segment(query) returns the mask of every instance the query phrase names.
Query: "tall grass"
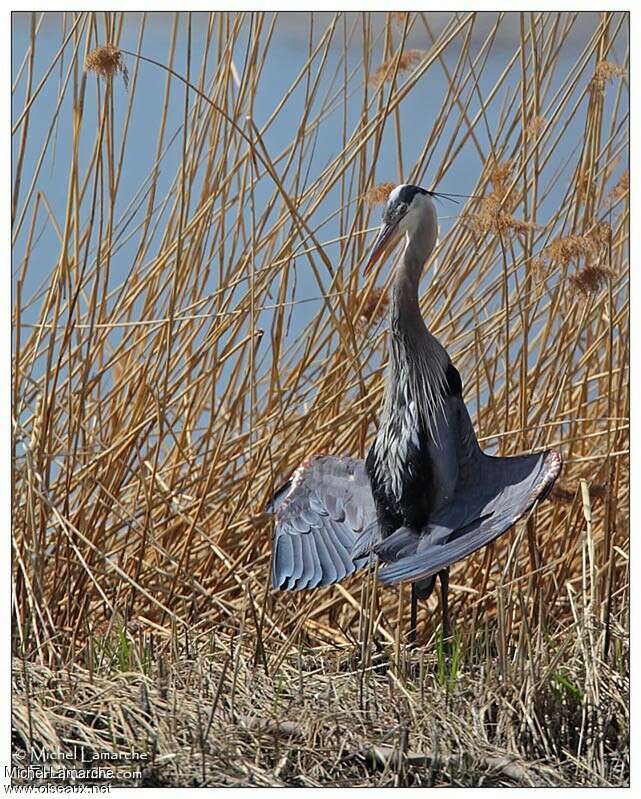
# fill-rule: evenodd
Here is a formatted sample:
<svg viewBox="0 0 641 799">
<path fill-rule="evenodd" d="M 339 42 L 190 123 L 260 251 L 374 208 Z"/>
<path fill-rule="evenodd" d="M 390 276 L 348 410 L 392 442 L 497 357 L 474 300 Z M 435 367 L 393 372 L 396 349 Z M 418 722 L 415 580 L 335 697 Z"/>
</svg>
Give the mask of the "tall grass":
<svg viewBox="0 0 641 799">
<path fill-rule="evenodd" d="M 301 460 L 318 451 L 363 455 L 377 423 L 387 348 L 383 311 L 391 273 L 387 266 L 365 278 L 360 268 L 378 218 L 375 187 L 384 179 L 458 191 L 447 177 L 472 159 L 477 166 L 467 200 L 442 206 L 441 239 L 422 285 L 422 313 L 459 368 L 482 446 L 504 454 L 559 446 L 565 466 L 555 492 L 515 532 L 453 568 L 451 583 L 460 671 L 483 655 L 496 665 L 505 684 L 516 680 L 526 694 L 560 674 L 565 646 L 579 641 L 584 665 L 578 692 L 598 707 L 603 667 L 625 673 L 628 620 L 628 266 L 629 220 L 626 14 L 602 13 L 574 62 L 565 60 L 580 14 L 497 14 L 489 28 L 474 12 L 451 16 L 438 31 L 424 13 L 336 16 L 307 18 L 308 58 L 266 120 L 255 115 L 282 20 L 276 15 L 215 13 L 197 19 L 205 46 L 196 48 L 192 16 L 176 15 L 164 69 L 128 54 L 98 73 L 84 69 L 86 57 L 107 42 L 117 48 L 130 21 L 126 14 L 66 14 L 58 50 L 48 65 L 38 60 L 41 16 L 33 14 L 29 44 L 14 84 L 13 240 L 15 281 L 13 315 L 13 649 L 35 668 L 95 668 L 97 645 L 125 634 L 168 647 L 183 634 L 239 636 L 272 675 L 304 647 L 360 647 L 364 670 L 375 656 L 374 646 L 392 647 L 398 664 L 408 604 L 366 575 L 320 591 L 298 594 L 273 593 L 268 586 L 272 520 L 262 511 L 269 496 Z M 124 194 L 131 135 L 142 135 L 136 109 L 151 71 L 165 80 L 158 130 L 147 130 L 151 169 L 138 191 Z M 40 185 L 46 170 L 68 147 L 69 167 L 65 206 L 55 207 Z M 416 151 L 405 146 L 407 106 L 428 103 L 439 110 Z M 58 80 L 57 99 L 48 127 L 33 128 L 42 93 Z M 315 157 L 318 141 L 339 130 L 339 145 L 328 162 Z M 437 640 L 432 604 L 418 618 L 424 643 Z M 396 174 L 376 173 L 381 150 L 394 154 Z M 137 17 L 137 53 L 146 54 L 146 16 Z M 519 25 L 507 52 L 498 35 L 509 20 Z M 58 137 L 59 113 L 71 114 L 70 141 Z M 55 239 L 55 253 L 37 250 L 43 231 Z M 591 769 L 606 775 L 605 753 L 595 751 Z M 294 97 L 298 126 L 282 125 Z M 303 273 L 317 284 L 311 296 L 300 288 Z M 176 106 L 183 110 L 179 131 L 168 124 Z M 283 126 L 290 138 L 277 148 L 273 131 Z M 496 79 L 487 80 L 494 58 L 505 66 Z"/>
</svg>

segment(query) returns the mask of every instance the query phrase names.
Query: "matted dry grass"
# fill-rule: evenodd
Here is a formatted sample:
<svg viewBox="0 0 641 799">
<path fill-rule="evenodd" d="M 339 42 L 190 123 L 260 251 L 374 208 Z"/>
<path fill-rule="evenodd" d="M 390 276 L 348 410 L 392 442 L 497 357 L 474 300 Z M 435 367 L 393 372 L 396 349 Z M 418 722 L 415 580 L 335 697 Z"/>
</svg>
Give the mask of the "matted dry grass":
<svg viewBox="0 0 641 799">
<path fill-rule="evenodd" d="M 377 639 L 372 665 L 363 667 L 358 646 L 298 646 L 275 670 L 256 659 L 255 640 L 249 629 L 232 638 L 205 633 L 159 646 L 138 636 L 111 649 L 111 667 L 92 672 L 75 665 L 61 671 L 30 663 L 15 663 L 14 736 L 17 763 L 24 765 L 27 751 L 45 748 L 75 755 L 66 768 L 90 767 L 103 752 L 145 755 L 145 759 L 115 762 L 112 784 L 317 787 L 326 786 L 606 786 L 626 784 L 629 770 L 625 705 L 628 681 L 621 677 L 619 657 L 605 665 L 581 635 L 586 619 L 580 619 L 574 628 L 543 642 L 522 662 L 511 662 L 505 676 L 497 659 L 486 656 L 494 642 L 480 633 L 459 667 L 444 662 L 439 647 L 403 652 L 400 663 L 394 661 L 394 646 Z M 599 697 L 588 698 L 597 673 Z M 138 768 L 140 772 L 133 780 L 122 772 Z"/>
<path fill-rule="evenodd" d="M 24 162 L 40 85 L 32 73 L 39 26 L 34 16 L 23 106 L 14 114 L 17 151 L 13 199 L 16 281 L 14 297 L 13 615 L 18 743 L 80 735 L 136 741 L 145 729 L 168 752 L 181 734 L 181 752 L 163 780 L 184 780 L 193 768 L 194 724 L 230 656 L 238 686 L 261 678 L 257 716 L 267 718 L 278 691 L 285 691 L 306 743 L 298 748 L 243 729 L 239 717 L 253 713 L 250 689 L 231 700 L 225 687 L 203 780 L 279 784 L 381 784 L 410 778 L 393 757 L 381 773 L 343 758 L 362 747 L 396 745 L 408 720 L 418 779 L 469 783 L 491 771 L 492 758 L 515 753 L 530 776 L 492 776 L 525 784 L 622 784 L 626 779 L 628 588 L 628 299 L 629 181 L 625 67 L 611 44 L 628 22 L 624 14 L 603 14 L 572 69 L 560 73 L 576 14 L 524 14 L 506 68 L 472 113 L 501 16 L 476 50 L 471 45 L 475 14 L 455 16 L 436 34 L 423 14 L 391 15 L 377 35 L 370 17 L 336 18 L 310 40 L 310 56 L 286 95 L 303 86 L 301 123 L 281 152 L 271 152 L 264 141 L 281 107 L 259 128 L 251 116 L 277 17 L 211 14 L 201 64 L 193 52 L 189 76 L 167 57 L 166 94 L 184 105 L 179 163 L 168 162 L 165 116 L 155 137 L 155 166 L 141 190 L 117 216 L 129 123 L 137 102 L 141 71 L 161 68 L 117 50 L 125 16 L 84 13 L 69 17 L 63 36 L 70 58 L 47 68 L 74 97 L 73 154 L 88 138 L 92 154 L 85 166 L 72 157 L 65 217 L 58 221 L 37 181 L 41 165 Z M 511 534 L 452 569 L 452 612 L 459 641 L 455 688 L 432 684 L 437 617 L 432 603 L 419 616 L 426 678 L 405 677 L 401 632 L 409 620 L 401 591 L 381 588 L 366 574 L 339 586 L 300 595 L 273 593 L 269 587 L 271 520 L 262 510 L 272 490 L 313 451 L 363 455 L 372 436 L 382 391 L 386 338 L 382 317 L 390 275 L 381 269 L 364 280 L 361 268 L 380 198 L 374 164 L 389 128 L 401 178 L 444 190 L 466 142 L 478 153 L 479 179 L 469 200 L 442 210 L 460 218 L 444 231 L 421 297 L 424 316 L 458 365 L 480 440 L 502 454 L 559 446 L 566 464 L 553 496 Z M 404 152 L 400 106 L 429 71 L 440 110 L 419 154 Z M 330 112 L 345 116 L 340 150 L 328 164 L 314 161 L 314 137 L 324 135 Z M 114 674 L 124 641 L 153 641 L 157 651 L 130 676 L 131 662 Z M 348 656 L 366 674 L 382 651 L 397 676 L 333 677 Z M 43 224 L 55 229 L 60 249 L 47 268 L 31 256 Z M 172 681 L 171 696 L 182 722 L 166 719 L 156 675 L 161 663 Z M 431 711 L 446 732 L 447 773 L 427 766 L 437 754 Z M 138 726 L 126 722 L 142 684 L 156 710 Z M 108 277 L 124 242 L 134 241 L 136 253 L 121 281 Z M 296 281 L 302 268 L 314 275 L 319 302 L 306 304 Z M 224 775 L 215 753 L 223 738 L 243 764 Z M 178 653 L 177 641 L 214 636 L 217 648 Z M 498 737 L 487 734 L 474 697 L 497 712 Z M 556 164 L 575 123 L 584 131 L 568 162 Z M 230 55 L 250 24 L 252 46 L 240 65 Z M 116 74 L 130 75 L 127 92 L 95 46 L 108 42 Z M 347 67 L 347 41 L 359 41 L 363 55 L 357 68 Z M 325 241 L 320 223 L 335 212 L 338 241 Z M 63 692 L 65 678 L 88 694 L 84 705 Z M 23 293 L 35 269 L 42 285 L 32 298 Z M 458 769 L 467 746 L 475 754 L 467 777 Z M 426 40 L 420 53 L 405 44 L 412 30 Z M 337 723 L 347 729 L 344 751 L 331 731 Z M 166 194 L 158 176 L 170 168 L 176 174 Z M 106 710 L 95 698 L 96 685 L 113 697 Z M 325 691 L 330 692 L 327 715 L 314 719 Z M 87 92 L 96 92 L 96 118 L 88 116 Z M 42 141 L 42 163 L 53 157 L 49 136 Z M 333 74 L 329 91 L 319 91 L 319 75 Z M 369 696 L 366 716 L 359 716 L 363 683 Z M 191 29 L 174 27 L 170 49 Z M 197 691 L 188 698 L 196 674 L 209 674 Z M 448 46 L 457 52 L 454 68 L 442 55 Z M 347 102 L 363 110 L 348 123 Z M 438 164 L 432 153 L 446 141 Z"/>
</svg>

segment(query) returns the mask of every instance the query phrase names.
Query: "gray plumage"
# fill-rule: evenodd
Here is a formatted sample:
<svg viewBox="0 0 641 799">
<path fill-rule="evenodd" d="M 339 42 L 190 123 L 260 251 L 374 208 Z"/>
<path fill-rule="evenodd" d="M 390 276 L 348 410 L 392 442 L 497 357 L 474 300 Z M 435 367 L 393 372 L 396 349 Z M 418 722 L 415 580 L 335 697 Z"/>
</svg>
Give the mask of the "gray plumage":
<svg viewBox="0 0 641 799">
<path fill-rule="evenodd" d="M 444 348 L 427 329 L 420 312 L 417 293 L 422 270 L 435 245 L 437 233 L 436 211 L 429 193 L 417 187 L 403 185 L 391 192 L 370 264 L 399 233 L 407 237 L 404 256 L 396 272 L 390 314 L 391 347 L 381 423 L 366 461 L 349 457 L 314 456 L 299 467 L 288 483 L 277 492 L 270 506 L 276 515 L 271 578 L 275 587 L 292 590 L 322 586 L 341 580 L 368 563 L 373 554 L 382 561 L 379 578 L 388 585 L 410 580 L 426 596 L 432 590 L 435 574 L 501 535 L 548 493 L 561 468 L 561 458 L 557 450 L 506 458 L 488 456 L 480 450 L 461 392 L 460 378 Z"/>
</svg>

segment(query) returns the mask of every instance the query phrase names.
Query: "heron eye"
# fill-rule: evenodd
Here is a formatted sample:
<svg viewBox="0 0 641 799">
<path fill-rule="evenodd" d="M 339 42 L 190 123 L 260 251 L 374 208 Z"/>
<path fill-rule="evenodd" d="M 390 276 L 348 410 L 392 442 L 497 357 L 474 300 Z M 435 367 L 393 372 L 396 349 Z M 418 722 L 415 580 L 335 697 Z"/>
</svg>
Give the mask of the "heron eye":
<svg viewBox="0 0 641 799">
<path fill-rule="evenodd" d="M 399 203 L 397 207 L 397 211 L 399 214 L 403 214 L 406 212 L 408 207 L 406 203 L 402 202 L 400 203 Z"/>
</svg>

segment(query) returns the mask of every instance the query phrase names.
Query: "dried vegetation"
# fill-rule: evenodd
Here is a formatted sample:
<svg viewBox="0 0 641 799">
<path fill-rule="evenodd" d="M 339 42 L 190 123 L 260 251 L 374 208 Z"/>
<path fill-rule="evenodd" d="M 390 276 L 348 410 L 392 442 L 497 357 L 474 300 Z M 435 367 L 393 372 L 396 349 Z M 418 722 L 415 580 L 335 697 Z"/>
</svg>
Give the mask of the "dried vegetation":
<svg viewBox="0 0 641 799">
<path fill-rule="evenodd" d="M 258 124 L 251 121 L 256 98 L 270 77 L 266 56 L 280 18 L 216 13 L 199 18 L 205 46 L 191 49 L 190 90 L 174 76 L 117 50 L 122 31 L 138 23 L 127 15 L 80 13 L 64 17 L 62 59 L 52 61 L 42 90 L 35 68 L 38 14 L 14 93 L 13 513 L 14 746 L 138 747 L 154 754 L 145 784 L 366 785 L 624 785 L 628 778 L 628 270 L 629 214 L 627 162 L 627 83 L 602 64 L 625 63 L 626 14 L 601 14 L 579 55 L 564 61 L 578 14 L 524 13 L 512 52 L 496 47 L 501 15 L 478 43 L 475 13 L 455 15 L 437 32 L 426 15 L 398 12 L 377 35 L 370 16 L 334 17 L 323 31 L 315 23 L 307 61 L 293 73 L 291 90 L 303 93 L 291 139 L 276 147 L 272 134 L 286 103 Z M 282 595 L 269 589 L 271 519 L 263 511 L 267 498 L 302 459 L 317 451 L 363 455 L 376 425 L 386 348 L 383 314 L 390 273 L 361 274 L 380 195 L 374 167 L 387 129 L 401 179 L 474 196 L 457 207 L 445 203 L 435 271 L 423 282 L 422 313 L 457 363 L 482 445 L 504 455 L 559 446 L 565 462 L 556 492 L 511 534 L 456 566 L 451 579 L 457 645 L 448 664 L 439 646 L 435 598 L 420 612 L 421 647 L 408 652 L 399 633 L 408 626 L 407 594 L 380 587 L 367 575 L 318 592 Z M 425 75 L 436 112 L 416 152 L 405 143 L 402 99 L 425 97 Z M 153 138 L 137 116 L 145 70 L 166 81 Z M 138 192 L 125 179 L 132 136 L 155 142 Z M 68 198 L 62 210 L 49 196 L 44 174 L 64 162 Z M 317 142 L 342 114 L 340 142 L 328 160 L 315 156 Z M 53 80 L 58 80 L 48 129 L 29 124 Z M 166 63 L 186 75 L 174 52 L 191 30 L 183 16 L 172 32 Z M 462 188 L 449 181 L 461 159 L 479 180 Z M 75 120 L 64 137 L 56 134 L 58 98 Z M 506 64 L 488 88 L 484 66 L 496 57 Z M 419 60 L 406 45 L 410 33 L 426 41 Z M 143 54 L 149 36 L 143 14 L 136 34 Z M 127 70 L 130 89 L 103 77 Z M 364 47 L 357 70 L 344 47 Z"/>
</svg>

